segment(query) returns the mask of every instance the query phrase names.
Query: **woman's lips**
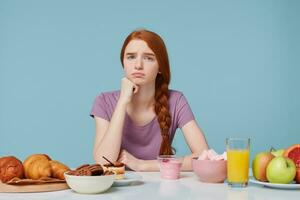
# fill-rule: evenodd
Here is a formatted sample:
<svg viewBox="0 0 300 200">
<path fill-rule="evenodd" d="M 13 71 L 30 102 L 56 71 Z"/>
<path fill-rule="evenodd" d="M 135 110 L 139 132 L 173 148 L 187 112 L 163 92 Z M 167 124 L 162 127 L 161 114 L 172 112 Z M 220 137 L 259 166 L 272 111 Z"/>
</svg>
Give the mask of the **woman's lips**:
<svg viewBox="0 0 300 200">
<path fill-rule="evenodd" d="M 135 72 L 137 73 L 132 73 L 133 76 L 137 78 L 144 77 L 146 75 L 143 73 Z"/>
</svg>

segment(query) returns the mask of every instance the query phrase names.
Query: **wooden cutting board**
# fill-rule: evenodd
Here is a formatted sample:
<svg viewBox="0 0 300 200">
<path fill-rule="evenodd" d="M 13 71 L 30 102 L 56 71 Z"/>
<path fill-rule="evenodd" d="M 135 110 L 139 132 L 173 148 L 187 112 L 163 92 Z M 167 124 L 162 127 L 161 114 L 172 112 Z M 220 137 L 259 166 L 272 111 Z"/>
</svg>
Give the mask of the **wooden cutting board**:
<svg viewBox="0 0 300 200">
<path fill-rule="evenodd" d="M 62 190 L 69 189 L 68 185 L 65 183 L 52 183 L 33 185 L 11 185 L 5 184 L 0 181 L 0 192 L 5 193 L 18 193 L 37 192 L 42 192 L 57 191 Z"/>
</svg>

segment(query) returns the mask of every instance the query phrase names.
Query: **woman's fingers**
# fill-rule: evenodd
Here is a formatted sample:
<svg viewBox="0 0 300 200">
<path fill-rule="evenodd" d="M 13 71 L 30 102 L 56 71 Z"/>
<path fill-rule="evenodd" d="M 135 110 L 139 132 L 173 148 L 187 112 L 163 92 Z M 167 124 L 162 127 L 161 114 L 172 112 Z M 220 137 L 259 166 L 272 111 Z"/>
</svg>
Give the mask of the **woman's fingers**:
<svg viewBox="0 0 300 200">
<path fill-rule="evenodd" d="M 124 163 L 124 164 L 128 164 L 128 154 L 126 150 L 121 150 L 121 151 L 118 161 Z"/>
<path fill-rule="evenodd" d="M 132 96 L 138 92 L 138 86 L 136 85 L 131 81 L 128 78 L 124 77 L 123 76 L 121 83 L 121 89 L 120 100 L 124 101 L 125 103 L 129 103 L 131 100 Z"/>
<path fill-rule="evenodd" d="M 118 160 L 118 161 L 123 162 L 125 157 L 124 150 L 121 150 Z"/>
<path fill-rule="evenodd" d="M 138 85 L 134 85 L 133 88 L 133 93 L 136 94 L 138 92 L 139 88 L 139 86 Z"/>
</svg>

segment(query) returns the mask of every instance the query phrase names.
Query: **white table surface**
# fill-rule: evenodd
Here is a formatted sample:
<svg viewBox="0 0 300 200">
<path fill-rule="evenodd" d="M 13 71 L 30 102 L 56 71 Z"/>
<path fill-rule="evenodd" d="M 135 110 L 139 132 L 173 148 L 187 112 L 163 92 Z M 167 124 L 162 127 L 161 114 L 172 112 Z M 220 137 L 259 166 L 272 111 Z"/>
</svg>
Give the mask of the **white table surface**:
<svg viewBox="0 0 300 200">
<path fill-rule="evenodd" d="M 127 200 L 137 199 L 142 200 L 147 199 L 151 200 L 164 199 L 177 200 L 175 199 L 190 200 L 196 199 L 207 200 L 219 200 L 223 199 L 230 200 L 281 200 L 283 199 L 288 200 L 300 200 L 300 189 L 294 190 L 275 189 L 262 187 L 251 183 L 245 188 L 230 188 L 226 183 L 220 184 L 209 184 L 200 182 L 192 172 L 181 172 L 181 178 L 177 180 L 161 180 L 159 172 L 138 172 L 143 178 L 141 182 L 129 186 L 113 187 L 104 193 L 100 194 L 87 195 L 75 193 L 71 190 L 66 190 L 53 192 L 33 193 L 0 193 L 0 200 L 13 200 L 24 199 L 37 200 L 35 199 L 44 200 L 56 200 L 60 199 L 69 200 L 76 200 L 80 199 L 85 200 L 90 200 L 95 199 L 99 200 L 103 199 L 110 200 L 120 200 L 129 199 Z"/>
</svg>

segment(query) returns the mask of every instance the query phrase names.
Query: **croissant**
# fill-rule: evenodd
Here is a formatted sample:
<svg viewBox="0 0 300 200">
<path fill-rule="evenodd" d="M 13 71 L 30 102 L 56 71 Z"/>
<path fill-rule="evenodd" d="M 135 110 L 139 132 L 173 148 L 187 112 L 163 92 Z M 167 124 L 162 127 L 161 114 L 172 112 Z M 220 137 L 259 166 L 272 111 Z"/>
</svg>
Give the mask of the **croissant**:
<svg viewBox="0 0 300 200">
<path fill-rule="evenodd" d="M 57 178 L 63 180 L 65 179 L 64 174 L 65 173 L 63 172 L 70 171 L 70 168 L 65 165 L 62 163 L 58 161 L 53 160 L 49 161 L 49 162 L 51 166 L 52 172 L 52 177 Z"/>
<path fill-rule="evenodd" d="M 52 173 L 52 171 L 50 163 L 51 158 L 48 155 L 44 154 L 34 154 L 30 156 L 23 162 L 23 164 L 25 173 L 25 177 L 29 179 L 34 179 L 34 180 L 38 179 L 42 177 L 51 177 Z"/>
</svg>

